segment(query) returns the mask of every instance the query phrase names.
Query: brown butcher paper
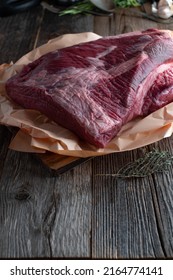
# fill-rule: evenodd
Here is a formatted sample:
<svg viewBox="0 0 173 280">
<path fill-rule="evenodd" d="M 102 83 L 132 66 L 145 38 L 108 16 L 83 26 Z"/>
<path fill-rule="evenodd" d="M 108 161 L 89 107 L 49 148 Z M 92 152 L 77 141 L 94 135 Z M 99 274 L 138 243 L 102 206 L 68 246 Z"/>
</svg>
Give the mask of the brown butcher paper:
<svg viewBox="0 0 173 280">
<path fill-rule="evenodd" d="M 0 123 L 9 126 L 19 127 L 19 130 L 13 139 L 9 147 L 18 151 L 42 153 L 48 151 L 56 154 L 77 157 L 89 157 L 130 150 L 138 148 L 155 142 L 172 135 L 173 129 L 173 103 L 170 104 L 144 118 L 139 118 L 132 121 L 123 126 L 121 130 L 115 138 L 103 149 L 99 149 L 81 140 L 72 132 L 56 124 L 37 111 L 24 109 L 13 103 L 7 98 L 5 90 L 5 81 L 17 72 L 21 71 L 22 67 L 30 62 L 31 62 L 47 52 L 62 48 L 83 42 L 91 41 L 100 38 L 98 35 L 90 32 L 74 34 L 67 34 L 54 39 L 48 42 L 48 43 L 37 48 L 25 55 L 15 63 L 6 64 L 6 62 L 0 66 Z"/>
</svg>

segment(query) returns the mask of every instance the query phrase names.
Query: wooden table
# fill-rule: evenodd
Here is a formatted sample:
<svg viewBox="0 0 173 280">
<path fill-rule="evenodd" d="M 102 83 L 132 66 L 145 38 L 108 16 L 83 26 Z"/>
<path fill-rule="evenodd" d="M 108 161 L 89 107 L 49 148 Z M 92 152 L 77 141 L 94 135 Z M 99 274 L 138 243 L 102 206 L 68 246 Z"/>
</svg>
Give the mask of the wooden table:
<svg viewBox="0 0 173 280">
<path fill-rule="evenodd" d="M 0 258 L 91 258 L 95 259 L 148 258 L 173 258 L 173 172 L 171 167 L 167 173 L 156 173 L 144 178 L 133 178 L 125 179 L 108 176 L 97 176 L 97 174 L 116 173 L 122 166 L 138 158 L 154 148 L 173 152 L 172 144 L 173 138 L 166 139 L 152 145 L 132 151 L 97 157 L 84 163 L 61 175 L 57 176 L 36 159 L 35 155 L 13 151 L 8 148 L 12 134 L 6 127 L 0 125 Z M 15 61 L 23 55 L 34 48 L 61 34 L 91 31 L 103 36 L 117 34 L 135 30 L 140 30 L 148 28 L 173 29 L 173 24 L 158 23 L 138 16 L 129 16 L 127 11 L 118 12 L 111 16 L 103 16 L 83 15 L 60 17 L 38 6 L 30 11 L 0 19 L 0 63 Z"/>
</svg>

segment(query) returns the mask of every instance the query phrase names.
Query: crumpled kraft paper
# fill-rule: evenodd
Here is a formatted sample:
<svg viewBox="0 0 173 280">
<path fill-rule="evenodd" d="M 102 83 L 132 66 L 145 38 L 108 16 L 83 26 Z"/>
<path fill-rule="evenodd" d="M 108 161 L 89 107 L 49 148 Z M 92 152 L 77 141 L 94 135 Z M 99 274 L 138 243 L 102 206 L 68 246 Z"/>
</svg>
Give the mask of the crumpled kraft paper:
<svg viewBox="0 0 173 280">
<path fill-rule="evenodd" d="M 4 86 L 7 79 L 22 69 L 23 66 L 36 59 L 47 52 L 51 51 L 83 42 L 91 41 L 100 38 L 99 35 L 89 32 L 73 34 L 67 34 L 54 39 L 43 45 L 37 48 L 25 55 L 15 63 L 5 64 L 0 65 L 0 123 L 9 126 L 19 127 L 19 132 L 15 135 L 9 147 L 17 151 L 43 153 L 47 151 L 63 155 L 78 157 L 89 157 L 130 150 L 138 148 L 155 142 L 172 135 L 173 131 L 173 102 L 168 105 L 148 116 L 142 119 L 136 119 L 124 125 L 116 137 L 103 149 L 99 149 L 79 139 L 75 134 L 51 121 L 45 116 L 36 111 L 24 109 L 10 101 L 6 96 L 5 88 Z"/>
</svg>

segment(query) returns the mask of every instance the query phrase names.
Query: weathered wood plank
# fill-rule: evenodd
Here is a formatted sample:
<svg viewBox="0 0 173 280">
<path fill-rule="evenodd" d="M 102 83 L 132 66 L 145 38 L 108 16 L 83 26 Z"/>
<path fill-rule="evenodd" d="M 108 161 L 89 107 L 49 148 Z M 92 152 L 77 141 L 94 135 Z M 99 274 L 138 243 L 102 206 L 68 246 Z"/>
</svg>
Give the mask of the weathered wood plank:
<svg viewBox="0 0 173 280">
<path fill-rule="evenodd" d="M 41 7 L 36 7 L 34 10 L 12 16 L 0 18 L 0 42 L 1 46 L 0 51 L 0 63 L 10 63 L 11 61 L 15 62 L 17 60 L 27 52 L 33 49 L 38 30 L 39 30 L 39 26 L 43 16 L 43 11 Z"/>
<path fill-rule="evenodd" d="M 91 217 L 91 183 L 90 168 L 85 168 L 79 167 L 69 173 L 57 178 L 53 177 L 49 171 L 36 161 L 34 157 L 25 153 L 17 153 L 13 151 L 9 151 L 4 164 L 0 182 L 0 258 L 26 258 L 45 257 L 49 258 L 56 257 L 90 257 L 90 242 L 89 235 L 91 228 L 90 215 Z"/>
<path fill-rule="evenodd" d="M 21 258 L 44 257 L 51 257 L 51 248 L 49 242 L 50 234 L 49 229 L 54 218 L 55 212 L 54 196 L 52 184 L 54 180 L 53 178 L 49 177 L 49 173 L 34 160 L 29 154 L 23 153 L 19 153 L 9 150 L 5 159 L 2 173 L 0 181 L 0 254 L 0 258 Z"/>
<path fill-rule="evenodd" d="M 164 250 L 165 257 L 173 257 L 173 238 L 172 234 L 173 230 L 173 202 L 172 204 L 173 198 L 173 172 L 172 167 L 171 165 L 168 172 L 163 174 L 155 173 L 152 177 L 154 188 L 153 188 L 155 192 L 152 192 L 153 199 L 155 206 L 155 214 L 157 221 L 157 225 L 160 238 L 163 250 Z M 153 145 L 151 145 L 160 150 L 168 151 L 171 155 L 173 155 L 173 151 L 172 142 L 173 138 L 171 135 L 171 137 L 158 142 Z"/>
<path fill-rule="evenodd" d="M 62 175 L 56 180 L 55 187 L 55 192 L 58 196 L 56 200 L 57 209 L 51 236 L 52 251 L 53 257 L 72 258 L 91 258 L 90 243 L 91 222 L 92 204 L 92 192 L 91 161 L 79 166 L 67 173 Z"/>
<path fill-rule="evenodd" d="M 173 22 L 171 23 L 164 23 L 160 23 L 156 21 L 145 18 L 142 18 L 142 16 L 134 14 L 136 13 L 132 11 L 135 9 L 129 10 L 131 9 L 117 9 L 117 10 L 113 18 L 112 17 L 111 26 L 112 34 L 118 34 L 135 31 L 139 30 L 143 30 L 151 28 L 168 29 L 172 30 L 173 28 Z"/>
<path fill-rule="evenodd" d="M 74 33 L 78 33 L 92 31 L 93 29 L 93 16 L 89 15 L 84 16 L 80 15 L 72 16 L 66 16 L 60 17 L 56 14 L 49 12 L 51 11 L 45 10 L 45 12 L 40 29 L 37 46 L 39 46 L 45 43 L 49 40 L 64 34 Z"/>
<path fill-rule="evenodd" d="M 4 161 L 6 157 L 8 151 L 8 147 L 11 139 L 11 134 L 9 130 L 4 126 L 0 125 L 0 148 L 1 146 L 0 153 L 0 178 L 3 171 Z"/>
<path fill-rule="evenodd" d="M 112 16 L 105 16 L 103 17 L 98 16 L 94 17 L 94 29 L 93 31 L 97 34 L 103 36 L 109 36 L 110 34 L 110 29 Z"/>
<path fill-rule="evenodd" d="M 119 169 L 126 164 L 137 159 L 153 148 L 163 151 L 168 151 L 173 155 L 172 144 L 172 138 L 165 139 L 147 147 L 139 149 L 134 151 L 117 154 L 113 154 L 109 156 L 103 157 L 101 162 L 98 157 L 93 160 L 93 181 L 95 185 L 93 199 L 95 200 L 94 205 L 92 228 L 93 233 L 92 240 L 92 253 L 94 258 L 126 258 L 162 258 L 173 257 L 173 240 L 172 236 L 173 220 L 173 207 L 172 203 L 173 197 L 173 179 L 172 168 L 166 173 L 156 173 L 146 178 L 139 178 L 121 179 L 109 176 L 104 176 L 104 174 L 116 174 Z"/>
</svg>

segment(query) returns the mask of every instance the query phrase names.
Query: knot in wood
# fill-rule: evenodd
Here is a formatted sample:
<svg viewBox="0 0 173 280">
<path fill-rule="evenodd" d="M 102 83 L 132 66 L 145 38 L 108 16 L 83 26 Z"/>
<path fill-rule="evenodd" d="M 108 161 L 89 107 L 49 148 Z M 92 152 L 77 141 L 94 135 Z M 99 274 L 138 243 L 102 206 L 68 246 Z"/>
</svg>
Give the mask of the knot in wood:
<svg viewBox="0 0 173 280">
<path fill-rule="evenodd" d="M 15 199 L 20 200 L 27 200 L 31 198 L 31 196 L 28 191 L 27 192 L 24 188 L 23 190 L 21 190 L 15 195 Z"/>
</svg>

